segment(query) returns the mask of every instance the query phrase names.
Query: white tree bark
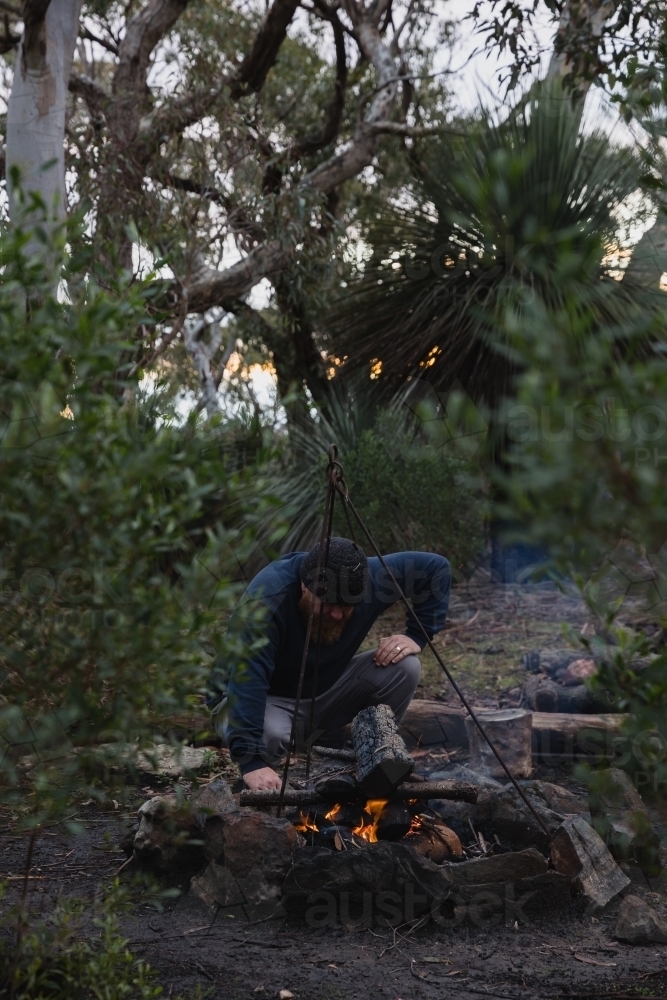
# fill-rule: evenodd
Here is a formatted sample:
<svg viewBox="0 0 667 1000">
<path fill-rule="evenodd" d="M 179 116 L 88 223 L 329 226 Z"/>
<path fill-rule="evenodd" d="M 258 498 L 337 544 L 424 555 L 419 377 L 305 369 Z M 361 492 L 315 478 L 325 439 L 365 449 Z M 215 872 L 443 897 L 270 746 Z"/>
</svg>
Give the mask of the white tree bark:
<svg viewBox="0 0 667 1000">
<path fill-rule="evenodd" d="M 7 117 L 6 159 L 7 185 L 11 218 L 15 222 L 41 222 L 42 211 L 28 211 L 27 218 L 23 217 L 23 199 L 28 207 L 33 192 L 42 200 L 50 224 L 61 222 L 66 216 L 65 163 L 64 145 L 68 86 L 77 34 L 82 0 L 27 0 L 25 7 L 25 30 L 17 55 Z M 15 186 L 13 174 L 16 169 L 19 173 L 19 187 Z M 41 244 L 29 245 L 29 251 L 38 249 Z"/>
<path fill-rule="evenodd" d="M 612 18 L 619 5 L 619 0 L 570 0 L 564 6 L 560 17 L 557 38 L 571 32 L 582 34 L 582 39 L 592 41 L 601 37 L 606 22 Z M 579 68 L 566 51 L 556 51 L 559 46 L 555 45 L 548 68 L 547 77 L 553 79 L 558 78 L 562 79 L 572 73 L 576 75 Z M 591 85 L 592 80 L 577 78 L 577 87 L 585 97 Z"/>
</svg>

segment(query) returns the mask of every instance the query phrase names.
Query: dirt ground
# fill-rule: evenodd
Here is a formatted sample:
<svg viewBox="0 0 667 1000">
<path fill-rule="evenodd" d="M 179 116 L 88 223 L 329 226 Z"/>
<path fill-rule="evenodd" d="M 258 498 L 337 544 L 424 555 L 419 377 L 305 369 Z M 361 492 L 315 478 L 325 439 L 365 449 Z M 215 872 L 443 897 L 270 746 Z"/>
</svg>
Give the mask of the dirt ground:
<svg viewBox="0 0 667 1000">
<path fill-rule="evenodd" d="M 531 649 L 577 647 L 582 628 L 592 627 L 591 614 L 572 587 L 561 591 L 552 582 L 530 586 L 493 584 L 484 572 L 479 572 L 468 584 L 453 589 L 446 628 L 435 639 L 434 644 L 466 693 L 474 694 L 477 704 L 496 704 L 499 694 L 523 683 L 522 656 Z M 422 653 L 422 679 L 416 697 L 441 700 L 453 704 L 458 703 L 457 697 L 448 685 L 436 660 L 428 649 Z M 406 614 L 400 605 L 396 605 L 375 624 L 363 648 L 372 648 L 381 636 L 404 631 Z"/>
<path fill-rule="evenodd" d="M 577 903 L 561 908 L 547 899 L 537 916 L 510 908 L 489 922 L 469 914 L 459 923 L 408 923 L 393 930 L 376 925 L 311 927 L 299 913 L 253 924 L 219 915 L 187 892 L 187 878 L 181 878 L 179 894 L 161 898 L 135 877 L 134 862 L 120 870 L 126 858 L 120 845 L 150 789 L 133 789 L 117 808 L 102 809 L 93 803 L 80 804 L 76 818 L 83 830 L 75 836 L 60 828 L 44 831 L 37 841 L 30 872 L 28 902 L 33 912 L 47 915 L 60 897 L 91 898 L 109 886 L 116 875 L 129 889 L 134 906 L 122 921 L 132 954 L 145 958 L 155 970 L 167 997 L 209 997 L 213 1000 L 248 1000 L 252 997 L 277 997 L 286 989 L 297 1000 L 330 1000 L 379 996 L 395 1000 L 478 997 L 545 998 L 667 997 L 667 946 L 635 947 L 615 942 L 612 932 L 619 903 L 611 903 L 611 911 L 588 916 Z M 578 633 L 589 619 L 579 601 L 548 588 L 492 587 L 484 583 L 453 595 L 451 625 L 438 642 L 467 691 L 492 704 L 502 691 L 520 681 L 520 657 L 526 649 L 569 644 L 562 624 Z M 13 835 L 9 816 L 0 845 L 0 878 L 9 889 L 2 908 L 17 901 L 25 876 L 26 838 Z M 647 880 L 636 866 L 627 866 L 635 891 L 667 918 L 667 875 Z M 426 661 L 421 696 L 449 698 L 435 664 Z M 582 790 L 568 766 L 556 770 L 540 767 L 534 776 Z M 424 775 L 442 766 L 442 756 L 421 753 L 417 770 Z M 667 831 L 664 812 L 651 814 L 662 835 L 663 860 L 667 865 Z M 389 634 L 403 619 L 395 609 L 378 627 L 377 634 Z"/>
</svg>

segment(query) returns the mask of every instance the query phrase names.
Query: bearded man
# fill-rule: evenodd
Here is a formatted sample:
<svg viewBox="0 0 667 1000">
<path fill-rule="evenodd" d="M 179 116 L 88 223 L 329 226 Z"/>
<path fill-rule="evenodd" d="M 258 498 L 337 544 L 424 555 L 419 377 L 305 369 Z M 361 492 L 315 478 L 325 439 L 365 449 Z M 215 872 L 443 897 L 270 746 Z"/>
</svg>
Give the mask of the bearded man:
<svg viewBox="0 0 667 1000">
<path fill-rule="evenodd" d="M 214 715 L 215 724 L 250 789 L 279 789 L 282 781 L 272 766 L 287 751 L 295 712 L 297 688 L 311 605 L 314 613 L 296 734 L 302 741 L 310 720 L 312 692 L 316 683 L 313 741 L 346 725 L 365 707 L 388 703 L 400 724 L 414 693 L 422 673 L 418 655 L 425 644 L 424 636 L 409 616 L 403 633 L 383 637 L 377 647 L 361 653 L 357 652 L 377 618 L 400 598 L 395 586 L 377 557 L 368 559 L 361 548 L 349 539 L 332 537 L 326 564 L 317 575 L 318 545 L 309 552 L 289 553 L 266 567 L 251 581 L 229 624 L 226 656 L 215 664 L 206 701 Z M 385 556 L 386 562 L 430 639 L 445 626 L 450 590 L 449 561 L 438 555 L 421 552 L 403 552 Z M 316 647 L 321 611 L 322 615 L 319 652 Z M 233 653 L 236 640 L 239 653 Z"/>
</svg>

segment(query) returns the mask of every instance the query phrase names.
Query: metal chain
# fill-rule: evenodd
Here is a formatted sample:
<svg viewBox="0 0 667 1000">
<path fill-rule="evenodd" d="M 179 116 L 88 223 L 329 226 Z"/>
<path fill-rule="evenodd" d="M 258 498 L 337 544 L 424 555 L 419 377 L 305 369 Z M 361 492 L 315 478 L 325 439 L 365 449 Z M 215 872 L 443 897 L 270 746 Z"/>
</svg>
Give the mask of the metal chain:
<svg viewBox="0 0 667 1000">
<path fill-rule="evenodd" d="M 532 805 L 483 727 L 478 717 L 438 652 L 376 544 L 371 534 L 349 496 L 349 489 L 344 477 L 344 469 L 338 458 L 338 447 L 334 443 L 329 447 L 328 481 L 325 508 L 319 544 L 316 579 L 319 583 L 322 564 L 323 548 L 326 541 L 324 564 L 326 572 L 333 519 L 333 507 L 336 492 L 340 496 L 353 542 L 358 544 L 349 512 L 351 511 L 383 568 L 388 575 L 408 613 L 414 621 L 471 719 L 523 801 L 549 839 L 551 834 L 543 819 Z M 277 816 L 281 815 L 291 758 L 296 743 L 296 730 L 314 614 L 314 604 L 311 601 L 290 737 L 284 769 L 277 811 Z M 310 745 L 312 733 L 322 625 L 323 603 L 321 601 L 317 638 L 317 651 L 311 703 L 309 736 L 307 748 L 307 772 L 310 768 Z"/>
<path fill-rule="evenodd" d="M 349 495 L 349 489 L 344 479 L 343 466 L 338 461 L 337 466 L 341 473 L 335 477 L 334 487 L 341 497 L 346 514 L 348 506 L 385 571 L 391 580 L 402 602 L 422 634 L 427 644 L 468 713 L 471 719 L 523 801 L 550 840 L 551 834 L 543 819 L 538 813 L 518 784 L 499 752 L 485 731 L 476 714 L 441 657 L 381 553 L 369 531 L 355 507 Z"/>
<path fill-rule="evenodd" d="M 324 566 L 326 571 L 333 511 L 337 478 L 342 475 L 342 467 L 337 460 L 338 450 L 336 445 L 332 444 L 329 449 L 329 463 L 327 469 L 328 482 L 324 513 L 320 535 L 315 580 L 319 582 L 323 559 L 324 546 L 326 538 L 326 555 Z M 303 651 L 289 741 L 285 761 L 276 816 L 280 817 L 282 810 L 292 755 L 296 747 L 296 734 L 307 659 L 314 617 L 314 601 L 310 605 Z M 320 608 L 316 658 L 318 662 L 323 610 L 323 601 Z M 314 702 L 311 706 L 311 725 L 314 706 Z"/>
</svg>

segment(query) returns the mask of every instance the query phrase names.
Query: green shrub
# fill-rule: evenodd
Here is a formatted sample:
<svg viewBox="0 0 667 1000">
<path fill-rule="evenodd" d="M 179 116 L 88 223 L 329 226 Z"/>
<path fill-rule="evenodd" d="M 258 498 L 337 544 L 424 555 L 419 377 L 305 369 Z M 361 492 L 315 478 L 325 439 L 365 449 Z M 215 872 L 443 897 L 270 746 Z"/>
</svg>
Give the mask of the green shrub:
<svg viewBox="0 0 667 1000">
<path fill-rule="evenodd" d="M 419 435 L 408 429 L 396 414 L 386 413 L 380 416 L 375 427 L 362 432 L 353 451 L 344 456 L 345 475 L 353 501 L 381 551 L 385 553 L 400 550 L 432 551 L 449 557 L 453 570 L 469 571 L 484 548 L 485 503 L 479 479 L 470 463 L 420 440 Z M 344 515 L 339 506 L 335 526 L 338 533 L 349 534 Z"/>
<path fill-rule="evenodd" d="M 63 273 L 70 298 L 58 302 L 37 265 L 27 264 L 22 255 L 23 234 L 7 234 L 3 246 L 3 280 L 0 292 L 0 741 L 1 796 L 24 811 L 26 822 L 36 825 L 61 810 L 73 791 L 86 795 L 100 785 L 86 771 L 85 754 L 70 759 L 68 767 L 51 766 L 73 746 L 151 739 L 168 727 L 167 716 L 197 704 L 208 670 L 209 653 L 224 642 L 218 625 L 237 597 L 229 576 L 247 540 L 231 525 L 237 516 L 244 473 L 228 468 L 227 449 L 214 422 L 204 430 L 192 420 L 180 425 L 155 396 L 145 400 L 136 381 L 124 376 L 137 352 L 132 338 L 140 322 L 151 322 L 141 284 L 114 296 L 99 289 L 81 270 L 86 263 L 66 258 Z M 28 753 L 42 762 L 24 781 L 19 758 Z"/>
<path fill-rule="evenodd" d="M 47 920 L 31 919 L 29 927 L 24 926 L 25 915 L 15 907 L 3 917 L 0 926 L 7 938 L 0 939 L 0 999 L 25 1000 L 149 1000 L 163 994 L 152 968 L 142 960 L 134 957 L 120 933 L 118 914 L 123 902 L 123 895 L 117 883 L 106 898 L 91 905 L 81 900 L 61 901 Z"/>
</svg>

